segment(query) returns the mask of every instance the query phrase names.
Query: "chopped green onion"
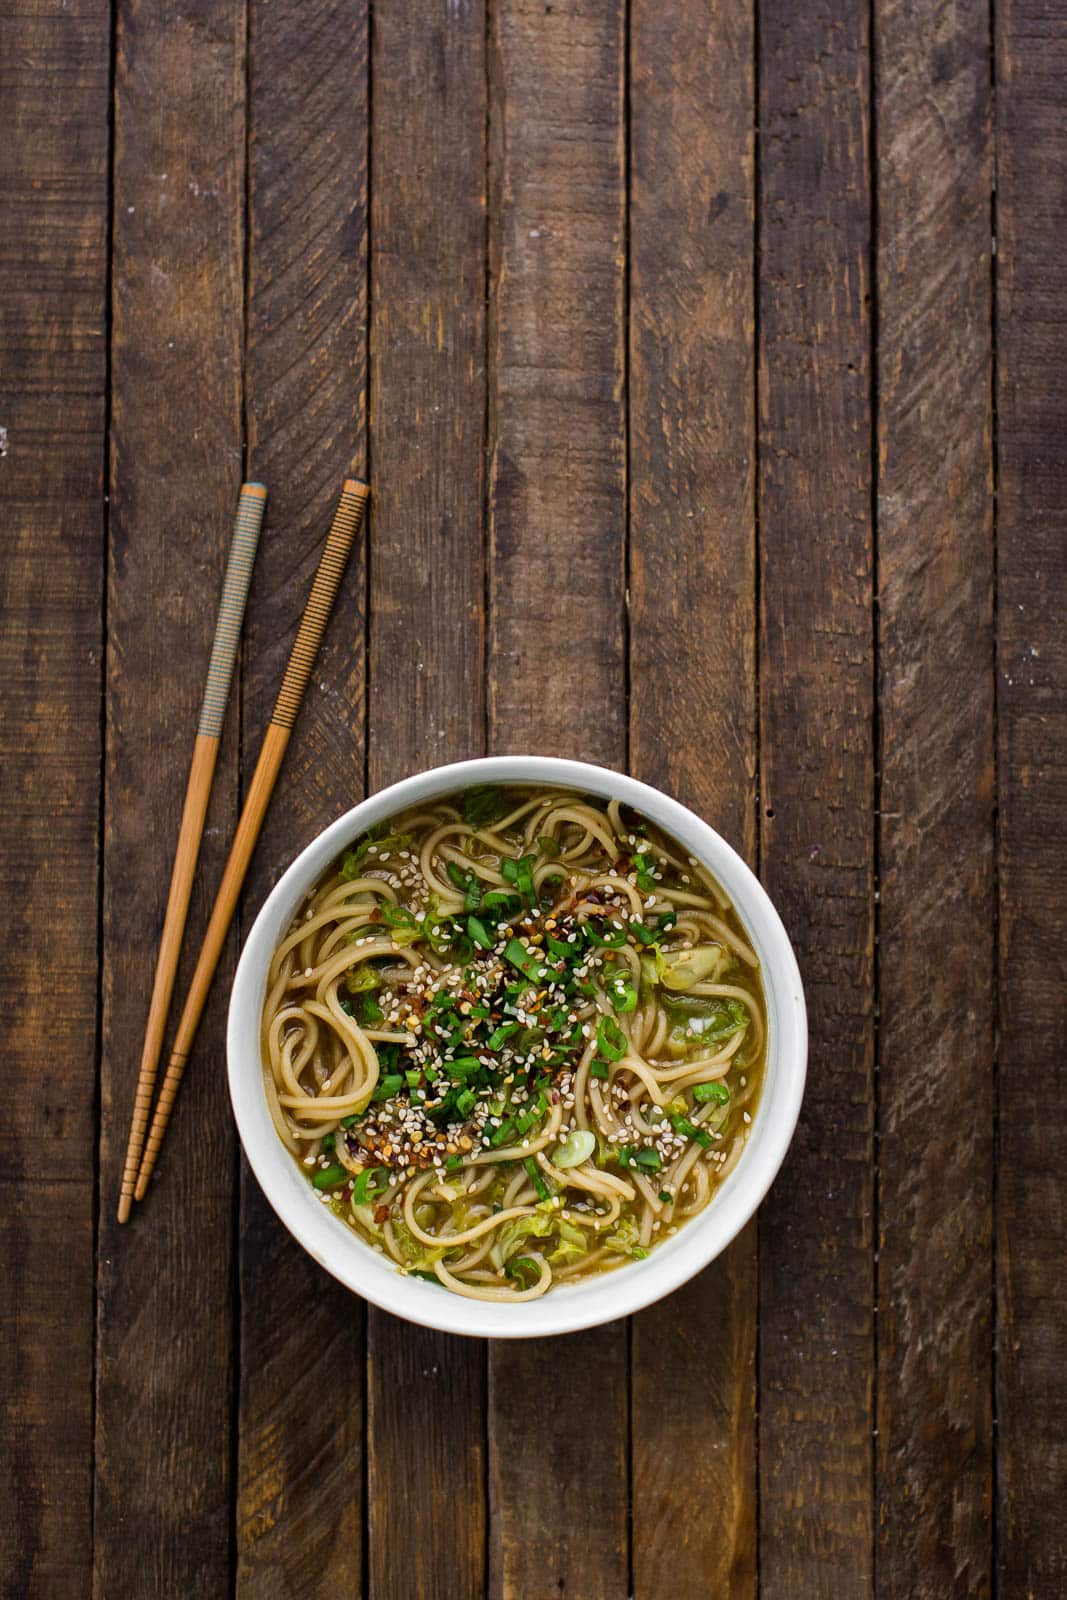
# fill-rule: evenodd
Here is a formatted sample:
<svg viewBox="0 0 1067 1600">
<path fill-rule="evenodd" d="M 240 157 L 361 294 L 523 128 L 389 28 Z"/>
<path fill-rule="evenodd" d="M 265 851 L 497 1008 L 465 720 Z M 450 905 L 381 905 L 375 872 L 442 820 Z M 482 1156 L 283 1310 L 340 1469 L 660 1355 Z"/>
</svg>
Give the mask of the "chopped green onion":
<svg viewBox="0 0 1067 1600">
<path fill-rule="evenodd" d="M 469 912 L 477 910 L 482 897 L 482 886 L 477 874 L 470 870 L 465 872 L 452 860 L 446 863 L 447 874 L 454 887 L 464 895 L 464 909 Z"/>
<path fill-rule="evenodd" d="M 656 885 L 652 869 L 653 865 L 652 859 L 641 852 L 633 854 L 633 863 L 638 887 L 644 895 L 655 893 Z"/>
<path fill-rule="evenodd" d="M 417 926 L 417 920 L 413 912 L 402 906 L 394 906 L 388 901 L 384 901 L 381 908 L 382 921 L 391 928 L 413 928 Z"/>
<path fill-rule="evenodd" d="M 501 863 L 501 872 L 506 882 L 512 884 L 525 899 L 532 900 L 534 893 L 532 870 L 537 860 L 536 854 L 529 854 L 516 859 L 504 859 Z"/>
<path fill-rule="evenodd" d="M 485 912 L 497 912 L 496 920 L 505 920 L 510 916 L 515 915 L 522 910 L 521 899 L 517 896 L 498 889 L 494 889 L 485 893 L 481 900 L 480 909 Z"/>
<path fill-rule="evenodd" d="M 352 1203 L 357 1205 L 366 1203 L 376 1195 L 383 1192 L 388 1186 L 388 1170 L 381 1166 L 365 1169 L 356 1176 L 352 1192 Z M 383 1176 L 385 1180 L 384 1184 L 379 1185 L 379 1180 Z"/>
<path fill-rule="evenodd" d="M 692 1139 L 703 1149 L 709 1149 L 713 1142 L 710 1136 L 683 1116 L 672 1116 L 670 1120 L 673 1128 L 684 1136 Z"/>
<path fill-rule="evenodd" d="M 484 950 L 491 950 L 496 942 L 494 936 L 490 934 L 485 925 L 477 916 L 470 915 L 467 920 L 467 931 L 474 943 Z"/>
<path fill-rule="evenodd" d="M 490 1036 L 487 1042 L 487 1048 L 492 1051 L 498 1051 L 506 1041 L 519 1030 L 520 1024 L 516 1021 L 510 1021 L 499 1025 Z"/>
<path fill-rule="evenodd" d="M 616 972 L 609 977 L 606 986 L 607 996 L 612 1007 L 617 1013 L 627 1014 L 637 1009 L 638 993 L 627 972 Z"/>
<path fill-rule="evenodd" d="M 596 1079 L 605 1080 L 609 1078 L 609 1064 L 605 1061 L 599 1058 L 594 1058 L 590 1065 L 590 1076 Z"/>
<path fill-rule="evenodd" d="M 463 1157 L 457 1154 L 446 1157 L 445 1165 L 446 1170 L 453 1171 L 459 1169 L 463 1163 Z"/>
<path fill-rule="evenodd" d="M 374 1101 L 383 1101 L 391 1098 L 400 1091 L 404 1084 L 404 1077 L 400 1074 L 387 1074 L 380 1081 L 372 1097 Z"/>
<path fill-rule="evenodd" d="M 364 1113 L 353 1113 L 341 1119 L 340 1127 L 347 1129 L 354 1125 L 361 1117 Z"/>
<path fill-rule="evenodd" d="M 533 951 L 529 950 L 516 938 L 512 938 L 506 947 L 504 953 L 505 958 L 531 982 L 540 983 L 546 975 L 546 971 L 539 958 Z"/>
<path fill-rule="evenodd" d="M 514 1135 L 516 1126 L 514 1118 L 508 1118 L 497 1127 L 493 1129 L 490 1138 L 490 1147 L 497 1148 L 505 1144 Z"/>
<path fill-rule="evenodd" d="M 347 1169 L 340 1165 L 335 1164 L 319 1170 L 312 1177 L 312 1186 L 318 1190 L 324 1190 L 332 1188 L 346 1180 L 349 1175 Z"/>
<path fill-rule="evenodd" d="M 320 1150 L 327 1153 L 331 1151 L 335 1148 L 335 1138 L 334 1134 L 328 1134 L 321 1140 Z"/>
<path fill-rule="evenodd" d="M 482 1069 L 482 1064 L 475 1056 L 464 1056 L 444 1063 L 451 1076 L 463 1079 Z"/>
<path fill-rule="evenodd" d="M 610 923 L 601 928 L 592 918 L 584 924 L 584 931 L 587 941 L 594 946 L 605 948 L 620 948 L 627 943 L 627 931 L 624 925 Z"/>
<path fill-rule="evenodd" d="M 507 1263 L 505 1269 L 506 1275 L 517 1280 L 522 1290 L 532 1288 L 537 1282 L 540 1276 L 538 1265 L 532 1258 L 523 1256 L 514 1258 Z"/>
<path fill-rule="evenodd" d="M 611 1016 L 603 1016 L 599 1019 L 597 1031 L 597 1045 L 600 1056 L 611 1062 L 620 1060 L 624 1055 L 628 1047 L 628 1039 Z"/>
<path fill-rule="evenodd" d="M 633 1258 L 641 1260 L 648 1258 L 650 1253 L 648 1249 L 640 1246 L 634 1246 L 631 1251 Z"/>
<path fill-rule="evenodd" d="M 477 1097 L 473 1090 L 467 1089 L 459 1094 L 456 1099 L 456 1108 L 461 1116 L 466 1117 L 473 1110 Z"/>
<path fill-rule="evenodd" d="M 673 1194 L 669 1191 L 665 1190 L 661 1190 L 658 1194 L 659 1201 L 669 1204 L 673 1204 L 674 1198 Z"/>
<path fill-rule="evenodd" d="M 693 1089 L 694 1099 L 699 1103 L 715 1102 L 721 1105 L 729 1103 L 730 1098 L 730 1091 L 726 1084 L 720 1081 L 715 1081 L 696 1084 Z"/>
<path fill-rule="evenodd" d="M 408 1088 L 413 1089 L 418 1088 L 421 1082 L 422 1076 L 420 1069 L 407 1069 L 404 1074 L 405 1080 Z"/>
<path fill-rule="evenodd" d="M 662 1158 L 659 1151 L 653 1148 L 642 1148 L 636 1153 L 634 1160 L 637 1165 L 656 1171 L 662 1168 Z"/>
<path fill-rule="evenodd" d="M 519 1135 L 525 1135 L 543 1114 L 543 1106 L 535 1105 L 526 1109 L 521 1115 L 516 1118 L 516 1130 Z"/>
<path fill-rule="evenodd" d="M 534 1157 L 526 1157 L 523 1163 L 525 1169 L 532 1183 L 540 1201 L 546 1201 L 551 1198 L 551 1191 Z"/>
</svg>

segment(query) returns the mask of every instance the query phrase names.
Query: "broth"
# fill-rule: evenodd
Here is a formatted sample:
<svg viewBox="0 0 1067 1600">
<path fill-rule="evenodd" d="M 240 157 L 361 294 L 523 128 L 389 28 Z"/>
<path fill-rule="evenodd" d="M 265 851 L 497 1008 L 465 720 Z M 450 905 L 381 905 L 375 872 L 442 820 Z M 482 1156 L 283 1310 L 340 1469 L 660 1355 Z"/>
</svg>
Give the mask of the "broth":
<svg viewBox="0 0 1067 1600">
<path fill-rule="evenodd" d="M 757 958 L 736 915 L 710 873 L 656 826 L 622 804 L 554 788 L 475 788 L 401 813 L 358 839 L 308 896 L 272 959 L 261 1033 L 266 1087 L 277 1130 L 326 1205 L 396 1266 L 472 1298 L 517 1301 L 642 1258 L 707 1204 L 741 1155 L 762 1084 L 766 1014 Z"/>
</svg>

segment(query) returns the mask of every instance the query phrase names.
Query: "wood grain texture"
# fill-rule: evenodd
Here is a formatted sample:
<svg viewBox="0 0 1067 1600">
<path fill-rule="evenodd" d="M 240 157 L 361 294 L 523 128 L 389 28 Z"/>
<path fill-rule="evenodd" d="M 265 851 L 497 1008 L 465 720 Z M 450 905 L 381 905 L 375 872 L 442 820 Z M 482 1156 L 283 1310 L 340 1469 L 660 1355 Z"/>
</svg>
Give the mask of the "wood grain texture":
<svg viewBox="0 0 1067 1600">
<path fill-rule="evenodd" d="M 1062 1511 L 1067 1490 L 1067 1296 L 1062 1268 L 1067 1249 L 1065 1062 L 1067 939 L 1067 641 L 1063 623 L 1067 610 L 1067 379 L 1064 307 L 1067 290 L 1067 135 L 1063 115 L 1063 87 L 1067 73 L 1067 13 L 1061 1 L 1009 0 L 997 9 L 998 616 L 999 799 L 1000 843 L 998 1270 L 998 1590 L 1005 1600 L 1023 1600 L 1067 1591 L 1067 1548 Z"/>
<path fill-rule="evenodd" d="M 180 812 L 183 781 L 195 733 L 241 472 L 242 226 L 244 175 L 244 18 L 242 9 L 216 0 L 195 10 L 122 4 L 118 15 L 115 120 L 111 485 L 103 928 L 104 939 L 101 1181 L 110 1198 L 117 1186 Z M 231 945 L 208 1009 L 199 1048 L 155 1185 L 132 1226 L 119 1229 L 110 1202 L 100 1210 L 94 1592 L 98 1597 L 227 1592 L 230 1579 L 233 1139 L 220 1055 Z M 178 985 L 184 991 L 234 819 L 237 747 L 230 732 L 220 751 Z"/>
<path fill-rule="evenodd" d="M 495 752 L 539 750 L 622 766 L 626 757 L 624 607 L 625 467 L 624 360 L 625 178 L 623 105 L 624 13 L 621 5 L 508 0 L 493 9 L 490 103 L 490 748 Z M 490 1594 L 515 1600 L 552 1595 L 611 1600 L 628 1593 L 627 1336 L 622 1324 L 562 1339 L 496 1345 L 490 1350 Z M 574 1430 L 536 1424 L 558 1410 L 561 1387 L 571 1416 L 596 1419 L 595 1426 Z"/>
<path fill-rule="evenodd" d="M 5 1443 L 0 1453 L 0 1583 L 19 1600 L 81 1600 L 91 1574 L 94 1100 L 97 969 L 96 911 L 100 764 L 100 609 L 102 593 L 109 54 L 106 5 L 84 0 L 62 14 L 41 3 L 9 7 L 0 26 L 0 207 L 5 221 L 0 231 L 0 664 L 6 689 L 0 708 L 0 878 L 5 913 L 2 930 L 5 1114 L 0 1143 L 0 1268 L 4 1289 L 0 1320 L 0 1395 Z"/>
<path fill-rule="evenodd" d="M 754 408 L 754 44 L 752 15 L 740 5 L 706 11 L 676 0 L 664 5 L 638 0 L 631 12 L 630 388 L 630 770 L 694 807 L 754 863 L 757 843 L 755 643 Z M 730 1595 L 736 1600 L 755 1594 L 755 1428 L 756 1234 L 753 1226 L 721 1260 L 682 1291 L 633 1319 L 633 1591 L 640 1600 Z"/>
<path fill-rule="evenodd" d="M 585 1 L 505 0 L 494 9 L 491 48 L 490 340 L 491 734 L 496 752 L 542 749 L 610 763 L 623 760 L 626 728 L 623 623 L 624 543 L 624 247 L 623 6 Z"/>
<path fill-rule="evenodd" d="M 371 449 L 378 494 L 371 549 L 369 781 L 373 790 L 426 766 L 482 754 L 485 734 L 483 689 L 485 329 L 485 14 L 480 0 L 431 8 L 414 23 L 404 0 L 375 5 L 373 80 L 382 89 L 374 96 L 371 244 Z M 368 1407 L 369 1581 L 372 1600 L 465 1600 L 484 1591 L 485 1509 L 485 1344 L 437 1334 L 370 1309 L 368 1330 Z"/>
<path fill-rule="evenodd" d="M 344 476 L 365 469 L 368 19 L 366 6 L 332 0 L 252 0 L 249 51 L 249 281 L 246 392 L 250 469 L 270 484 L 271 502 L 250 603 L 243 677 L 243 760 L 248 773 L 263 736 Z M 240 1189 L 240 1370 L 236 1515 L 237 1593 L 242 1600 L 361 1594 L 364 1551 L 364 1304 L 326 1275 L 281 1227 L 243 1162 Z M 347 567 L 245 886 L 242 919 L 246 928 L 281 871 L 318 830 L 362 797 L 364 772 L 365 632 L 365 543 L 357 542 Z"/>
<path fill-rule="evenodd" d="M 760 9 L 760 444 L 761 630 L 760 663 L 763 876 L 795 943 L 809 1006 L 811 1053 L 805 1103 L 795 1142 L 760 1217 L 760 1575 L 765 1600 L 866 1594 L 872 1583 L 872 1378 L 873 802 L 869 296 L 868 57 L 867 14 L 839 0 L 813 0 L 787 12 L 768 4 Z"/>
<path fill-rule="evenodd" d="M 887 0 L 876 7 L 878 171 L 878 535 L 880 764 L 879 1103 L 880 1107 L 877 1444 L 878 1590 L 902 1600 L 986 1595 L 991 1586 L 992 1395 L 993 869 L 994 789 L 990 195 L 992 177 L 987 9 L 968 0 L 947 6 Z"/>
</svg>

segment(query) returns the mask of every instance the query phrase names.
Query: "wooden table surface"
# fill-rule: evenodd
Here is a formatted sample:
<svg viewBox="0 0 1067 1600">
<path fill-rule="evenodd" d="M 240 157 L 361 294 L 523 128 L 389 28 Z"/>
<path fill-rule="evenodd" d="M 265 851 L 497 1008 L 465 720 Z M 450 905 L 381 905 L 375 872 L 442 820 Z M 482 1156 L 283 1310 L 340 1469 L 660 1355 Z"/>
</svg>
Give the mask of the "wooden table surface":
<svg viewBox="0 0 1067 1600">
<path fill-rule="evenodd" d="M 280 1597 L 828 1600 L 1067 1593 L 1065 886 L 1067 879 L 1067 0 L 947 0 L 433 0 L 12 0 L 0 21 L 0 496 L 3 1029 L 0 1564 L 8 1597 Z M 497 1345 L 433 1335 L 380 1314 L 337 1286 L 285 1236 L 238 1155 L 224 1084 L 223 1015 L 241 934 L 293 853 L 360 796 L 420 767 L 489 751 L 560 752 L 632 771 L 693 805 L 759 869 L 794 938 L 811 1006 L 811 1075 L 799 1133 L 771 1197 L 727 1254 L 680 1293 L 630 1321 L 555 1341 Z M 152 968 L 237 487 L 244 473 L 272 490 L 189 927 L 199 936 L 341 479 L 351 467 L 373 480 L 374 505 L 295 734 L 149 1200 L 124 1230 L 114 1212 Z"/>
</svg>

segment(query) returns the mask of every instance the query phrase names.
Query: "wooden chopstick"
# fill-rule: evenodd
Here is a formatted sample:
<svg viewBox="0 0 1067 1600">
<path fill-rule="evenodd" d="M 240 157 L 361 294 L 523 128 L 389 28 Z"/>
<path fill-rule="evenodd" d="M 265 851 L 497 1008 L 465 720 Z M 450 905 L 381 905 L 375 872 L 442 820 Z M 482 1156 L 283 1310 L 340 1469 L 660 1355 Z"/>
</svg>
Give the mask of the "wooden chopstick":
<svg viewBox="0 0 1067 1600">
<path fill-rule="evenodd" d="M 146 1192 L 247 869 L 354 539 L 361 525 L 370 489 L 361 480 L 346 480 L 320 561 L 233 841 L 175 1039 L 137 1177 L 135 1196 L 140 1201 Z"/>
<path fill-rule="evenodd" d="M 241 488 L 185 798 L 147 1022 L 117 1211 L 119 1223 L 128 1221 L 149 1117 L 166 1020 L 172 993 L 247 598 L 268 492 L 262 483 L 247 482 Z"/>
</svg>

